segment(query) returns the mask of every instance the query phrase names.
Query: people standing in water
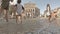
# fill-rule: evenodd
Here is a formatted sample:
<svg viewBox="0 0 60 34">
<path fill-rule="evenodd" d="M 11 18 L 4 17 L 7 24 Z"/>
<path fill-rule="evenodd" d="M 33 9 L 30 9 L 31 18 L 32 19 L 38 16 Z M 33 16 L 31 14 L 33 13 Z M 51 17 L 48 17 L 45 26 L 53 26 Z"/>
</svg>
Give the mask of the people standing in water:
<svg viewBox="0 0 60 34">
<path fill-rule="evenodd" d="M 17 12 L 16 19 L 16 24 L 18 20 L 20 20 L 22 24 L 22 13 L 24 9 L 24 8 L 21 4 L 21 0 L 17 0 L 17 6 L 16 4 L 17 8 Z M 19 18 L 18 19 L 18 17 L 19 17 Z"/>
</svg>

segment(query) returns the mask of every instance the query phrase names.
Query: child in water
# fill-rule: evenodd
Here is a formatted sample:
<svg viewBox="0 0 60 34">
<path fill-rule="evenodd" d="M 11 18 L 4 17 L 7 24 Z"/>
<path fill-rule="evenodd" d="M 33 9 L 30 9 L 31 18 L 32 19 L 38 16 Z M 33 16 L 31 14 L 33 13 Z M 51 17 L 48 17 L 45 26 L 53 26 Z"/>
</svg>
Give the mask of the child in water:
<svg viewBox="0 0 60 34">
<path fill-rule="evenodd" d="M 22 24 L 22 15 L 21 15 L 23 11 L 21 11 L 25 9 L 24 8 L 21 4 L 21 0 L 18 0 L 17 3 L 16 7 L 17 5 L 17 12 L 16 19 L 16 23 L 18 21 L 18 17 L 21 17 L 19 18 L 20 20 Z"/>
</svg>

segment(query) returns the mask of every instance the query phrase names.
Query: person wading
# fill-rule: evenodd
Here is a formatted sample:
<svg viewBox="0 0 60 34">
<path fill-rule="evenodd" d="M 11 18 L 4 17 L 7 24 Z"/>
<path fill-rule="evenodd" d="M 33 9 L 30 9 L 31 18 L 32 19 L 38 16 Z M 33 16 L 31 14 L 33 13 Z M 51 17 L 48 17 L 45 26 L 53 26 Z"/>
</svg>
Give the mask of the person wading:
<svg viewBox="0 0 60 34">
<path fill-rule="evenodd" d="M 21 4 L 21 0 L 18 0 L 17 3 L 16 7 L 17 5 L 17 10 L 16 21 L 17 24 L 18 19 L 20 19 L 20 20 L 22 24 L 22 13 L 24 11 L 24 8 Z M 19 16 L 20 18 L 18 18 Z M 22 11 L 22 10 L 23 10 L 23 11 Z"/>
<path fill-rule="evenodd" d="M 11 18 L 14 18 L 16 15 L 16 8 L 17 0 L 16 1 L 14 0 L 12 1 L 10 1 L 10 6 L 9 7 L 10 11 L 9 9 L 10 13 Z"/>
<path fill-rule="evenodd" d="M 11 0 L 2 0 L 1 9 L 0 15 L 3 11 L 5 14 L 4 13 L 6 21 L 7 23 L 8 21 L 8 15 L 9 5 L 9 1 L 13 1 Z"/>
<path fill-rule="evenodd" d="M 51 13 L 51 15 L 49 16 L 49 20 L 52 20 L 50 19 L 55 20 L 56 20 L 57 16 L 57 12 L 55 12 Z"/>
</svg>

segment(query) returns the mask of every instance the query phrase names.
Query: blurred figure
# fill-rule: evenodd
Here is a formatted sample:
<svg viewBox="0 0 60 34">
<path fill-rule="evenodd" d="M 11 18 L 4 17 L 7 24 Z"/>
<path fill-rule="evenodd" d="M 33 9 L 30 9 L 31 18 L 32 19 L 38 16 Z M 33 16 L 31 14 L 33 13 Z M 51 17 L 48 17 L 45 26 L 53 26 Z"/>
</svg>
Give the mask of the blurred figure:
<svg viewBox="0 0 60 34">
<path fill-rule="evenodd" d="M 58 18 L 57 17 L 57 12 L 54 12 L 54 19 Z"/>
<path fill-rule="evenodd" d="M 24 8 L 21 4 L 21 0 L 18 0 L 17 3 L 17 8 L 16 19 L 16 24 L 18 20 L 20 20 L 22 24 L 22 13 L 24 9 Z"/>
<path fill-rule="evenodd" d="M 46 9 L 47 13 L 47 16 L 50 16 L 51 12 L 51 9 L 50 4 L 47 4 L 47 9 L 46 7 L 47 11 Z"/>
<path fill-rule="evenodd" d="M 51 16 L 50 14 L 48 18 L 48 19 L 50 23 Z"/>
<path fill-rule="evenodd" d="M 13 0 L 14 1 L 10 1 L 10 11 L 9 9 L 11 17 L 11 18 L 15 18 L 14 17 L 16 14 L 16 5 L 17 3 Z"/>
<path fill-rule="evenodd" d="M 22 19 L 26 19 L 26 13 L 25 15 L 24 10 L 21 15 L 22 15 Z"/>
<path fill-rule="evenodd" d="M 51 15 L 49 17 L 49 22 L 51 19 L 54 20 L 57 18 L 57 12 L 55 12 L 51 13 Z"/>
<path fill-rule="evenodd" d="M 8 15 L 9 5 L 9 1 L 13 1 L 11 0 L 2 0 L 1 9 L 0 15 L 3 11 L 5 16 L 6 22 L 8 22 Z"/>
<path fill-rule="evenodd" d="M 0 7 L 0 13 L 1 11 L 1 5 Z"/>
<path fill-rule="evenodd" d="M 0 13 L 1 11 L 1 6 L 2 0 L 0 0 Z"/>
</svg>

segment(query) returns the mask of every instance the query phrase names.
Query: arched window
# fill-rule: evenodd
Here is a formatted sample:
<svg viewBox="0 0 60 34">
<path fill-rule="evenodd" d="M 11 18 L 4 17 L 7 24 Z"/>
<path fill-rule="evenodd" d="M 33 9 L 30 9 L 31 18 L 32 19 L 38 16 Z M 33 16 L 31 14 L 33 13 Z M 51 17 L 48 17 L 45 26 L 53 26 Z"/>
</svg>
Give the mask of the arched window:
<svg viewBox="0 0 60 34">
<path fill-rule="evenodd" d="M 34 9 L 33 10 L 34 12 Z"/>
</svg>

